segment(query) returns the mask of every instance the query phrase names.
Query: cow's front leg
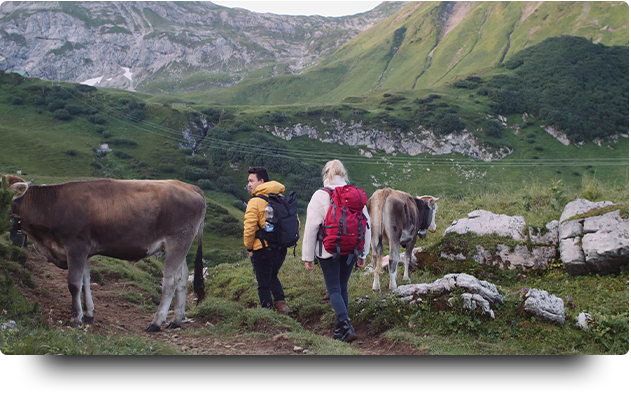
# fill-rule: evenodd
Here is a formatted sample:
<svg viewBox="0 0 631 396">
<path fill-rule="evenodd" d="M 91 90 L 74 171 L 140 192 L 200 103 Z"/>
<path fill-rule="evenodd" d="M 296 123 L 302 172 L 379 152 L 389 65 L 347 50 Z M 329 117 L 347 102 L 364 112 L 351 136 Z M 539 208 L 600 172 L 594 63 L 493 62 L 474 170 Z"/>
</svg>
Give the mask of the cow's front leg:
<svg viewBox="0 0 631 396">
<path fill-rule="evenodd" d="M 84 267 L 83 276 L 83 287 L 84 299 L 86 311 L 83 317 L 83 323 L 89 324 L 93 321 L 94 313 L 94 305 L 91 293 L 90 284 L 90 263 L 86 260 Z"/>
<path fill-rule="evenodd" d="M 85 262 L 87 261 L 87 255 L 85 254 L 72 252 L 73 253 L 67 252 L 68 262 L 68 286 L 72 299 L 72 303 L 70 325 L 74 327 L 80 326 L 82 323 L 83 313 L 81 301 L 81 294 L 83 282 Z"/>
</svg>

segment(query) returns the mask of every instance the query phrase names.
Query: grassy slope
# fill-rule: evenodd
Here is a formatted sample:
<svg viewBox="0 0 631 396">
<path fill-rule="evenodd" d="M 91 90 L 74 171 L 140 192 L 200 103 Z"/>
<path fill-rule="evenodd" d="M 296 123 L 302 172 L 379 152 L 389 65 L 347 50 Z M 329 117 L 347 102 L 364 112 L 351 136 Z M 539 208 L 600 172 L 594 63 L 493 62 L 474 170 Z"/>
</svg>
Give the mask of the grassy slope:
<svg viewBox="0 0 631 396">
<path fill-rule="evenodd" d="M 207 93 L 201 92 L 182 94 L 190 100 L 200 102 L 218 102 L 228 104 L 252 104 L 329 103 L 340 102 L 344 97 L 361 95 L 375 89 L 405 89 L 429 87 L 435 88 L 460 76 L 482 72 L 498 64 L 505 53 L 505 60 L 518 51 L 538 43 L 551 36 L 570 35 L 582 36 L 605 45 L 628 45 L 628 17 L 628 6 L 624 3 L 583 3 L 545 2 L 533 10 L 534 3 L 517 2 L 499 3 L 490 2 L 476 3 L 464 19 L 435 46 L 440 35 L 441 4 L 437 2 L 425 2 L 408 4 L 399 12 L 349 41 L 321 63 L 295 76 L 284 76 L 268 79 L 249 79 L 232 87 Z M 403 26 L 407 29 L 405 38 L 395 55 L 391 54 L 394 32 Z M 604 24 L 608 29 L 600 30 Z"/>
</svg>

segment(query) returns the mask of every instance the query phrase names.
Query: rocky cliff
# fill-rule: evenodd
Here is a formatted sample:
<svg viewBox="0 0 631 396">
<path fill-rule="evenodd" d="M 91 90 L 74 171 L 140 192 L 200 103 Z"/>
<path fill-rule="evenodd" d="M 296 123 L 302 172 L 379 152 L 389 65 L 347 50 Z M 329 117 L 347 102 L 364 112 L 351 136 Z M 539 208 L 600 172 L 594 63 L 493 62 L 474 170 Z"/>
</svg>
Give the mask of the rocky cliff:
<svg viewBox="0 0 631 396">
<path fill-rule="evenodd" d="M 403 3 L 385 3 L 369 12 L 340 18 L 293 16 L 254 13 L 246 10 L 222 7 L 209 2 L 4 2 L 0 6 L 0 69 L 8 71 L 27 71 L 31 77 L 74 82 L 87 82 L 93 85 L 133 90 L 137 88 L 155 92 L 176 88 L 181 90 L 206 89 L 233 85 L 258 69 L 262 77 L 297 71 L 318 61 L 358 34 L 399 10 Z"/>
</svg>

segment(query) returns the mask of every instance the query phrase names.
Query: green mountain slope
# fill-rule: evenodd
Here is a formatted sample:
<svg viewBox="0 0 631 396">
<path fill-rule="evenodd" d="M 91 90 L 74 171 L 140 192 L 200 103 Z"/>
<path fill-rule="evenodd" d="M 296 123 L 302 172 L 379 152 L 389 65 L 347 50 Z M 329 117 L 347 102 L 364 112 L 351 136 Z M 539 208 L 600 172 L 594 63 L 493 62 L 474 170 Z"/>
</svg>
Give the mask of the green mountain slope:
<svg viewBox="0 0 631 396">
<path fill-rule="evenodd" d="M 583 37 L 597 44 L 628 46 L 628 7 L 626 3 L 610 2 L 415 2 L 407 5 L 394 15 L 351 40 L 318 65 L 300 75 L 258 80 L 252 79 L 227 89 L 215 91 L 211 94 L 197 93 L 187 95 L 191 100 L 216 102 L 228 104 L 248 104 L 329 103 L 338 102 L 349 96 L 357 96 L 376 89 L 392 89 L 405 90 L 435 87 L 473 73 L 484 75 L 500 72 L 496 67 L 520 51 L 541 42 L 547 38 L 568 35 Z"/>
</svg>

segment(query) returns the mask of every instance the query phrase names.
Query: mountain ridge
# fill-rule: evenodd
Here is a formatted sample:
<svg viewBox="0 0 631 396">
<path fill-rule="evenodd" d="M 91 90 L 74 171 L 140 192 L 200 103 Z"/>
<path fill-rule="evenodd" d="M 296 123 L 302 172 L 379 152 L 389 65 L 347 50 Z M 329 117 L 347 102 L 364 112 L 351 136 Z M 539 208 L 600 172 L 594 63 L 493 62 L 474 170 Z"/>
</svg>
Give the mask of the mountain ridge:
<svg viewBox="0 0 631 396">
<path fill-rule="evenodd" d="M 0 58 L 0 68 L 6 71 L 28 71 L 31 76 L 46 79 L 80 82 L 101 77 L 99 86 L 135 90 L 139 84 L 146 91 L 163 92 L 175 89 L 201 89 L 228 86 L 239 81 L 250 72 L 269 67 L 268 75 L 301 69 L 399 8 L 402 3 L 386 3 L 368 12 L 346 17 L 330 18 L 318 16 L 309 17 L 254 13 L 246 10 L 226 8 L 209 2 L 5 2 L 0 7 L 0 44 L 5 48 Z M 130 68 L 134 78 L 124 77 L 122 67 Z"/>
</svg>

